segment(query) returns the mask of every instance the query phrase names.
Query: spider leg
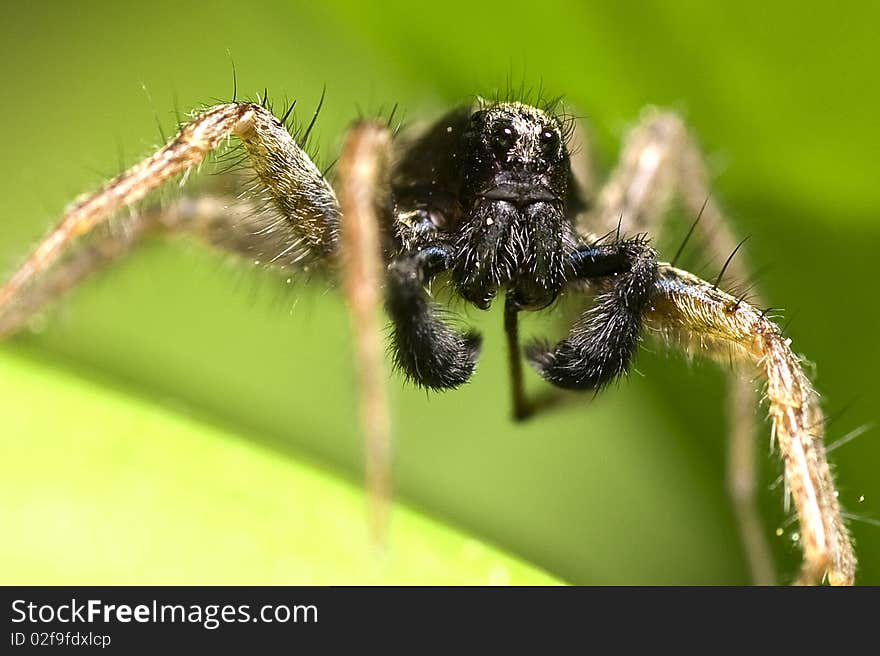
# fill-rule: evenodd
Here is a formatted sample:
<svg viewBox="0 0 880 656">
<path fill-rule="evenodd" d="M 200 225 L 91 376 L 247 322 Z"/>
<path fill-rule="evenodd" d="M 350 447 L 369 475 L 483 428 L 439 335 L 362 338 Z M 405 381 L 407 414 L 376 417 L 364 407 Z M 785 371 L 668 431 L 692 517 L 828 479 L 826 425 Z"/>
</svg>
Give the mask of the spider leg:
<svg viewBox="0 0 880 656">
<path fill-rule="evenodd" d="M 713 285 L 668 264 L 660 264 L 654 297 L 645 317 L 646 322 L 668 342 L 686 351 L 707 353 L 723 360 L 733 357 L 752 365 L 754 371 L 767 381 L 767 395 L 774 436 L 784 461 L 785 479 L 798 514 L 804 561 L 798 583 L 810 585 L 820 583 L 826 574 L 831 585 L 852 585 L 857 561 L 842 517 L 823 441 L 823 418 L 817 396 L 790 345 L 777 326 L 755 307 L 718 289 Z"/>
<path fill-rule="evenodd" d="M 78 199 L 66 211 L 59 222 L 39 244 L 0 290 L 0 316 L 26 296 L 28 285 L 64 257 L 77 240 L 103 225 L 121 209 L 138 201 L 173 177 L 199 164 L 205 156 L 232 136 L 238 137 L 249 157 L 251 165 L 276 208 L 286 219 L 284 227 L 300 254 L 306 253 L 318 258 L 334 253 L 339 213 L 335 195 L 316 167 L 278 119 L 260 105 L 249 103 L 229 103 L 211 107 L 183 126 L 177 136 L 151 156 L 109 181 L 99 189 Z"/>
<path fill-rule="evenodd" d="M 341 272 L 355 343 L 361 423 L 364 434 L 365 464 L 365 480 L 368 493 L 370 525 L 374 545 L 383 546 L 387 529 L 391 491 L 391 433 L 388 407 L 380 316 L 383 264 L 381 220 L 386 220 L 391 139 L 390 132 L 381 124 L 363 121 L 353 126 L 348 133 L 339 162 L 339 187 L 343 219 L 341 227 Z"/>
<path fill-rule="evenodd" d="M 383 124 L 361 121 L 350 130 L 340 158 L 338 184 L 343 219 L 340 227 L 342 277 L 349 308 L 358 366 L 361 420 L 365 436 L 366 480 L 371 506 L 371 525 L 375 542 L 382 545 L 388 517 L 388 503 L 391 493 L 391 448 L 380 315 L 383 277 L 385 282 L 385 308 L 392 321 L 392 346 L 396 365 L 417 384 L 433 389 L 446 389 L 464 383 L 473 371 L 480 340 L 475 334 L 461 335 L 442 321 L 439 309 L 429 300 L 425 287 L 433 276 L 451 267 L 453 248 L 440 242 L 392 260 L 385 270 L 383 266 L 383 228 L 388 228 L 391 217 L 389 202 L 389 165 L 391 157 L 391 134 Z"/>
<path fill-rule="evenodd" d="M 618 164 L 599 193 L 594 208 L 580 217 L 579 228 L 586 233 L 597 230 L 602 232 L 620 230 L 622 234 L 653 233 L 659 227 L 673 198 L 679 196 L 689 216 L 700 217 L 700 249 L 723 260 L 733 251 L 738 242 L 719 206 L 711 196 L 709 178 L 703 155 L 681 118 L 673 112 L 648 108 L 637 125 L 627 134 Z M 744 259 L 738 256 L 727 268 L 732 278 L 747 279 L 749 272 Z"/>
<path fill-rule="evenodd" d="M 0 291 L 0 335 L 19 329 L 31 314 L 90 274 L 130 251 L 144 236 L 157 232 L 179 232 L 193 235 L 221 248 L 280 267 L 295 267 L 307 261 L 326 261 L 336 257 L 339 227 L 343 233 L 342 271 L 353 319 L 360 378 L 360 405 L 366 444 L 366 478 L 371 500 L 371 519 L 374 535 L 381 539 L 386 523 L 389 482 L 390 431 L 385 400 L 380 327 L 373 311 L 379 306 L 381 252 L 375 198 L 384 185 L 389 133 L 365 123 L 351 132 L 340 162 L 343 202 L 348 218 L 340 224 L 340 210 L 332 188 L 279 120 L 259 104 L 231 103 L 212 107 L 182 127 L 178 135 L 161 150 L 74 203 Z M 154 208 L 132 213 L 113 225 L 108 222 L 119 210 L 136 202 L 177 174 L 187 171 L 232 135 L 240 139 L 269 204 L 262 209 L 243 201 L 212 197 L 179 200 L 169 208 Z"/>
<path fill-rule="evenodd" d="M 528 418 L 536 412 L 539 405 L 538 401 L 529 398 L 525 391 L 522 363 L 522 353 L 520 345 L 518 322 L 519 307 L 509 292 L 505 297 L 504 316 L 504 327 L 507 340 L 508 366 L 509 371 L 511 396 L 514 420 L 520 421 Z"/>
<path fill-rule="evenodd" d="M 656 231 L 673 197 L 677 194 L 690 216 L 699 217 L 702 249 L 721 262 L 736 249 L 737 240 L 720 208 L 709 193 L 709 178 L 702 154 L 680 118 L 676 114 L 652 108 L 647 110 L 639 123 L 627 136 L 618 165 L 599 194 L 594 209 L 581 217 L 580 227 L 583 233 L 589 225 L 602 232 L 618 230 L 626 234 Z M 756 499 L 756 448 L 758 392 L 751 377 L 734 368 L 729 378 L 728 414 L 729 418 L 727 470 L 727 489 L 736 518 L 753 581 L 758 584 L 771 584 L 775 578 L 769 546 L 764 536 Z M 748 280 L 750 272 L 744 256 L 739 255 L 726 267 L 729 277 L 742 281 Z M 752 303 L 761 304 L 758 293 L 751 293 Z"/>
<path fill-rule="evenodd" d="M 572 280 L 603 280 L 606 288 L 597 298 L 595 303 L 573 326 L 567 338 L 553 348 L 541 342 L 528 345 L 525 350 L 526 357 L 543 378 L 560 388 L 576 390 L 599 390 L 627 370 L 636 351 L 641 333 L 643 315 L 652 293 L 657 272 L 656 254 L 642 238 L 636 238 L 605 245 L 583 245 L 571 255 L 567 264 L 567 279 Z"/>
<path fill-rule="evenodd" d="M 455 388 L 465 383 L 473 373 L 481 342 L 479 335 L 472 332 L 461 334 L 444 321 L 441 310 L 431 301 L 425 289 L 432 277 L 451 267 L 454 248 L 448 244 L 438 242 L 414 253 L 397 258 L 388 267 L 386 309 L 392 321 L 392 346 L 396 365 L 410 380 L 423 387 L 437 391 Z"/>
<path fill-rule="evenodd" d="M 303 253 L 297 249 L 299 239 L 281 226 L 287 221 L 269 208 L 261 208 L 247 200 L 218 195 L 206 195 L 194 197 L 183 197 L 166 206 L 155 205 L 99 225 L 67 247 L 52 263 L 31 277 L 24 287 L 10 297 L 0 311 L 0 339 L 20 330 L 34 315 L 69 291 L 90 275 L 102 270 L 134 249 L 145 239 L 155 236 L 178 234 L 194 237 L 200 241 L 238 256 L 284 268 L 295 268 L 301 264 Z"/>
</svg>

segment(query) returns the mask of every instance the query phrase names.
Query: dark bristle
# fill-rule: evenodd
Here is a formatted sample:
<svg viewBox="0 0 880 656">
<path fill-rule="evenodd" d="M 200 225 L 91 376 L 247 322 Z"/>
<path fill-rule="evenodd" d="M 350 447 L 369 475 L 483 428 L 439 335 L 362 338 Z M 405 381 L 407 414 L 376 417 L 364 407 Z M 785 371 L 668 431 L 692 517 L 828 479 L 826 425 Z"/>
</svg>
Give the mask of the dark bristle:
<svg viewBox="0 0 880 656">
<path fill-rule="evenodd" d="M 399 103 L 395 102 L 387 119 L 386 124 L 386 128 L 390 129 L 399 106 Z"/>
<path fill-rule="evenodd" d="M 723 266 L 712 288 L 717 290 L 722 278 L 733 258 L 742 245 L 749 239 L 749 235 L 739 242 L 739 243 L 734 249 L 728 257 Z"/>
<path fill-rule="evenodd" d="M 288 108 L 283 115 L 279 120 L 281 124 L 287 126 L 287 121 L 294 109 L 296 105 L 296 99 L 288 106 Z"/>
<path fill-rule="evenodd" d="M 309 137 L 324 103 L 326 92 L 326 85 L 322 88 L 322 92 L 318 103 L 310 121 L 310 122 L 299 140 L 302 147 L 305 147 Z"/>
<path fill-rule="evenodd" d="M 701 219 L 710 199 L 710 195 L 707 195 L 695 220 L 692 224 L 671 262 L 672 266 L 676 266 L 677 261 L 682 254 Z"/>
<path fill-rule="evenodd" d="M 329 172 L 333 169 L 338 162 L 338 157 L 334 159 L 322 170 L 322 176 L 326 177 Z"/>
<path fill-rule="evenodd" d="M 231 54 L 231 50 L 227 50 L 227 56 L 229 57 L 230 63 L 232 69 L 233 85 L 232 103 L 237 102 L 237 77 L 235 65 L 234 60 Z"/>
<path fill-rule="evenodd" d="M 795 318 L 798 316 L 799 312 L 798 310 L 794 310 L 791 314 L 784 325 L 782 326 L 780 331 L 780 335 L 784 337 L 786 334 L 788 329 L 791 325 Z"/>
</svg>

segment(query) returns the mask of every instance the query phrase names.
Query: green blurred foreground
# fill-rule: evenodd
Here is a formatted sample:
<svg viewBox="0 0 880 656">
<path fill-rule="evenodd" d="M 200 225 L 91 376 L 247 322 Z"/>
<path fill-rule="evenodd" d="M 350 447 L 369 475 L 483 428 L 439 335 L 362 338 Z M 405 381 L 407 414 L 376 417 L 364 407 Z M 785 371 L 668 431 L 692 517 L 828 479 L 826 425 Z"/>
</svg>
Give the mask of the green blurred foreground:
<svg viewBox="0 0 880 656">
<path fill-rule="evenodd" d="M 3 584 L 207 584 L 219 581 L 232 585 L 251 584 L 553 584 L 553 577 L 398 504 L 389 538 L 393 547 L 385 557 L 374 552 L 367 540 L 363 494 L 357 487 L 320 468 L 282 458 L 229 432 L 182 416 L 107 387 L 7 353 L 0 356 L 0 395 L 3 399 L 4 429 L 20 439 L 5 445 L 0 468 L 0 496 L 7 501 L 0 509 L 0 525 L 6 527 Z"/>
</svg>

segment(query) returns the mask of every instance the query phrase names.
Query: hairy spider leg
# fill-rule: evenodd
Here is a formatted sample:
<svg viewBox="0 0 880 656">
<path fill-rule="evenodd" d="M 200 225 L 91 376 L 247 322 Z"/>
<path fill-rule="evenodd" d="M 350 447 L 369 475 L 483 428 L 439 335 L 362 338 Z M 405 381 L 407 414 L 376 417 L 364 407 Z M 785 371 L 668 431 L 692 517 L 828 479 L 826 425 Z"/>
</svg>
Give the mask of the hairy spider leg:
<svg viewBox="0 0 880 656">
<path fill-rule="evenodd" d="M 594 229 L 619 230 L 624 233 L 654 231 L 661 223 L 672 198 L 678 194 L 687 210 L 701 221 L 702 248 L 721 261 L 736 249 L 736 240 L 724 215 L 709 194 L 708 177 L 702 155 L 680 118 L 676 114 L 651 108 L 646 111 L 638 124 L 627 136 L 618 165 L 599 194 L 595 208 L 581 216 L 580 229 L 585 235 Z M 756 471 L 755 442 L 758 399 L 753 367 L 732 373 L 730 378 L 727 485 L 754 583 L 768 584 L 774 581 L 774 568 L 756 504 Z M 798 496 L 804 485 L 789 485 L 801 519 L 805 561 L 803 582 L 819 581 L 815 573 L 821 569 L 824 531 L 817 522 L 804 519 L 816 515 L 805 510 L 807 505 L 817 508 L 810 496 Z M 830 514 L 823 521 L 832 528 L 834 546 L 827 549 L 837 563 L 831 571 L 835 582 L 851 582 L 855 562 L 848 536 L 839 515 L 838 502 L 824 499 L 821 510 Z M 805 402 L 820 421 L 815 425 L 800 424 L 800 441 L 809 452 L 817 442 L 821 450 L 822 413 L 812 390 Z M 742 354 L 734 352 L 732 357 L 730 348 L 714 351 L 699 346 L 703 343 L 692 339 L 688 344 L 692 353 L 707 353 L 730 363 L 742 362 Z M 728 262 L 727 271 L 740 280 L 748 279 L 749 269 L 743 256 Z M 787 364 L 806 380 L 792 354 Z M 695 322 L 690 328 L 704 335 L 708 328 Z M 703 285 L 700 293 L 689 297 L 692 301 L 707 298 Z M 751 305 L 736 298 L 731 310 Z M 798 475 L 786 460 L 787 477 Z M 768 332 L 773 324 L 767 320 L 767 325 L 760 324 L 761 331 Z M 824 449 L 814 457 L 824 462 Z M 719 307 L 717 302 L 706 306 L 714 311 Z M 780 440 L 779 430 L 774 422 L 774 435 Z M 725 340 L 734 341 L 740 338 L 727 334 Z M 661 271 L 669 271 L 669 265 L 661 265 Z M 773 417 L 773 398 L 769 395 Z M 766 370 L 761 377 L 770 377 Z"/>
<path fill-rule="evenodd" d="M 736 519 L 753 582 L 766 585 L 775 582 L 775 569 L 757 503 L 757 442 L 761 393 L 750 369 L 742 370 L 734 364 L 728 376 L 726 486 Z M 673 161 L 669 164 L 676 169 L 676 187 L 685 209 L 692 216 L 700 218 L 700 251 L 719 263 L 736 251 L 738 239 L 718 204 L 710 194 L 708 170 L 702 153 L 681 119 L 674 113 L 649 110 L 642 124 L 648 127 L 643 136 L 633 135 L 635 144 L 652 134 L 657 135 L 655 142 L 660 146 L 664 143 Z M 725 265 L 728 277 L 743 286 L 754 277 L 746 255 L 740 251 L 735 258 L 729 259 Z M 767 307 L 758 289 L 747 287 L 750 304 Z M 606 211 L 606 219 L 615 210 L 609 207 Z M 655 214 L 653 220 L 662 221 L 662 214 Z"/>
<path fill-rule="evenodd" d="M 386 389 L 387 381 L 383 353 L 381 312 L 384 269 L 382 227 L 390 221 L 386 203 L 389 185 L 391 150 L 391 134 L 385 126 L 375 122 L 363 121 L 354 125 L 347 135 L 339 161 L 339 188 L 343 219 L 341 229 L 341 272 L 355 343 L 358 379 L 359 408 L 364 439 L 365 461 L 365 479 L 368 496 L 370 525 L 374 544 L 383 548 L 387 531 L 392 486 L 391 477 L 391 432 Z"/>
<path fill-rule="evenodd" d="M 721 291 L 714 285 L 668 264 L 660 263 L 655 296 L 645 319 L 666 341 L 684 351 L 707 354 L 725 361 L 734 358 L 751 363 L 756 373 L 766 380 L 772 431 L 783 458 L 786 482 L 798 514 L 804 562 L 797 583 L 811 585 L 819 584 L 826 575 L 831 585 L 851 585 L 854 580 L 856 557 L 842 516 L 826 454 L 823 437 L 823 417 L 816 394 L 782 331 L 759 310 L 747 302 Z"/>
<path fill-rule="evenodd" d="M 642 330 L 642 318 L 652 293 L 657 273 L 656 254 L 641 237 L 604 245 L 584 245 L 570 255 L 567 265 L 567 280 L 572 281 L 596 281 L 603 289 L 593 304 L 576 322 L 565 339 L 554 347 L 538 341 L 525 348 L 526 357 L 544 379 L 563 389 L 598 391 L 628 370 L 637 348 Z"/>
<path fill-rule="evenodd" d="M 619 230 L 626 234 L 645 232 L 656 235 L 667 214 L 666 210 L 676 195 L 680 198 L 686 211 L 700 223 L 700 251 L 721 262 L 735 251 L 737 241 L 726 218 L 710 193 L 709 178 L 702 153 L 680 117 L 673 112 L 648 107 L 625 139 L 617 166 L 600 192 L 594 210 L 581 218 L 582 230 Z M 756 409 L 759 405 L 760 396 L 750 371 L 743 371 L 733 366 L 728 377 L 728 454 L 726 460 L 726 484 L 753 582 L 762 585 L 772 584 L 775 579 L 773 560 L 757 506 L 757 468 L 756 439 L 758 428 Z M 741 254 L 727 263 L 730 278 L 745 281 L 751 276 L 746 257 Z M 761 304 L 758 294 L 752 293 L 751 302 Z"/>
<path fill-rule="evenodd" d="M 302 266 L 302 253 L 288 247 L 299 240 L 282 226 L 288 221 L 270 207 L 263 207 L 249 200 L 220 194 L 207 194 L 176 199 L 168 204 L 155 204 L 143 209 L 122 213 L 109 222 L 99 224 L 66 246 L 63 252 L 10 297 L 0 311 L 0 338 L 14 334 L 23 328 L 33 316 L 72 289 L 87 277 L 102 270 L 134 249 L 146 239 L 163 235 L 180 235 L 194 238 L 211 246 L 249 260 L 264 262 L 286 270 L 295 270 Z"/>
<path fill-rule="evenodd" d="M 402 256 L 392 261 L 388 269 L 386 309 L 392 322 L 392 341 L 395 364 L 421 386 L 437 391 L 456 387 L 467 381 L 473 372 L 480 349 L 481 337 L 474 332 L 460 333 L 443 321 L 441 309 L 429 298 L 425 288 L 433 277 L 449 269 L 453 261 L 453 246 L 439 241 L 412 254 Z"/>
<path fill-rule="evenodd" d="M 176 137 L 156 153 L 109 181 L 98 190 L 77 200 L 66 211 L 59 222 L 40 243 L 0 290 L 0 312 L 11 304 L 25 286 L 57 261 L 75 241 L 112 217 L 117 211 L 138 201 L 171 178 L 194 167 L 230 136 L 238 137 L 246 149 L 253 167 L 277 207 L 289 220 L 286 227 L 295 235 L 302 248 L 320 256 L 330 255 L 335 250 L 339 211 L 335 195 L 318 170 L 282 124 L 266 108 L 250 103 L 229 103 L 211 107 L 181 128 Z"/>
<path fill-rule="evenodd" d="M 79 281 L 130 251 L 146 236 L 158 233 L 183 233 L 249 259 L 291 270 L 310 262 L 327 263 L 337 256 L 342 213 L 332 188 L 280 120 L 259 104 L 235 102 L 211 107 L 186 124 L 166 146 L 70 206 L 53 229 L 0 290 L 0 335 L 8 335 L 21 328 L 32 314 L 73 287 Z M 136 203 L 165 182 L 201 163 L 211 151 L 225 144 L 230 135 L 240 139 L 256 177 L 257 186 L 270 203 L 262 207 L 250 201 L 223 196 L 183 197 L 166 206 L 152 206 L 109 221 L 122 209 Z M 378 326 L 356 321 L 360 364 L 370 371 L 361 371 L 361 403 L 367 446 L 367 479 L 374 502 L 371 513 L 374 536 L 383 535 L 387 503 L 389 434 L 380 349 L 371 355 L 363 345 L 381 340 Z M 363 169 L 371 160 L 356 153 L 379 138 L 356 130 L 349 142 L 342 164 L 345 194 L 353 219 L 366 228 L 360 232 L 343 230 L 347 252 L 358 254 L 342 262 L 353 314 L 362 317 L 370 302 L 364 286 L 378 289 L 377 279 L 366 275 L 378 256 L 367 256 L 375 246 L 368 233 L 375 220 L 357 197 L 357 189 L 370 190 L 374 183 Z M 352 286 L 351 280 L 361 280 L 361 286 Z M 373 334 L 364 338 L 365 325 Z"/>
</svg>

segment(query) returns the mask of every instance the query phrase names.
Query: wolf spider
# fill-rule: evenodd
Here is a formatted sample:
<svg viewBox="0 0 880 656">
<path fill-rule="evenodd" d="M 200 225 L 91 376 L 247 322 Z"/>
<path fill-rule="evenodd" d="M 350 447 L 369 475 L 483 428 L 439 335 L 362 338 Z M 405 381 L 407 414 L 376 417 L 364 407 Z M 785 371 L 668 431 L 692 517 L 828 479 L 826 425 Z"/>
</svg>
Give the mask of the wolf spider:
<svg viewBox="0 0 880 656">
<path fill-rule="evenodd" d="M 709 197 L 701 155 L 678 116 L 651 108 L 627 137 L 618 166 L 596 194 L 585 149 L 573 148 L 583 133 L 550 106 L 540 108 L 515 101 L 478 101 L 452 111 L 426 127 L 393 132 L 381 122 L 362 120 L 350 127 L 341 153 L 335 190 L 281 120 L 263 103 L 233 102 L 212 106 L 194 116 L 167 145 L 93 192 L 78 199 L 0 290 L 0 336 L 16 332 L 40 308 L 155 233 L 185 233 L 221 249 L 288 270 L 323 265 L 340 275 L 355 338 L 362 429 L 366 442 L 366 477 L 374 532 L 382 534 L 389 499 L 390 428 L 386 404 L 380 307 L 390 316 L 393 363 L 414 383 L 435 391 L 461 386 L 473 373 L 480 346 L 479 334 L 454 329 L 427 290 L 433 279 L 445 275 L 457 296 L 483 310 L 503 291 L 514 417 L 524 419 L 540 407 L 524 393 L 521 363 L 523 355 L 544 379 L 561 388 L 598 391 L 628 370 L 644 332 L 655 333 L 667 345 L 739 364 L 731 381 L 733 421 L 730 439 L 728 484 L 755 581 L 772 582 L 772 572 L 754 504 L 752 409 L 757 402 L 753 377 L 764 378 L 773 434 L 784 461 L 784 481 L 797 509 L 804 559 L 798 583 L 852 584 L 856 561 L 839 506 L 823 443 L 823 418 L 814 389 L 780 330 L 760 309 L 712 284 L 657 258 L 656 253 L 643 235 L 659 225 L 674 195 L 707 226 L 709 251 L 730 254 L 733 239 L 720 210 Z M 174 177 L 188 172 L 234 136 L 240 142 L 261 194 L 207 194 L 182 197 L 169 204 L 144 207 L 118 217 L 123 229 L 110 229 L 110 219 Z M 565 291 L 593 299 L 559 344 L 535 343 L 519 349 L 518 313 L 544 310 Z"/>
</svg>

